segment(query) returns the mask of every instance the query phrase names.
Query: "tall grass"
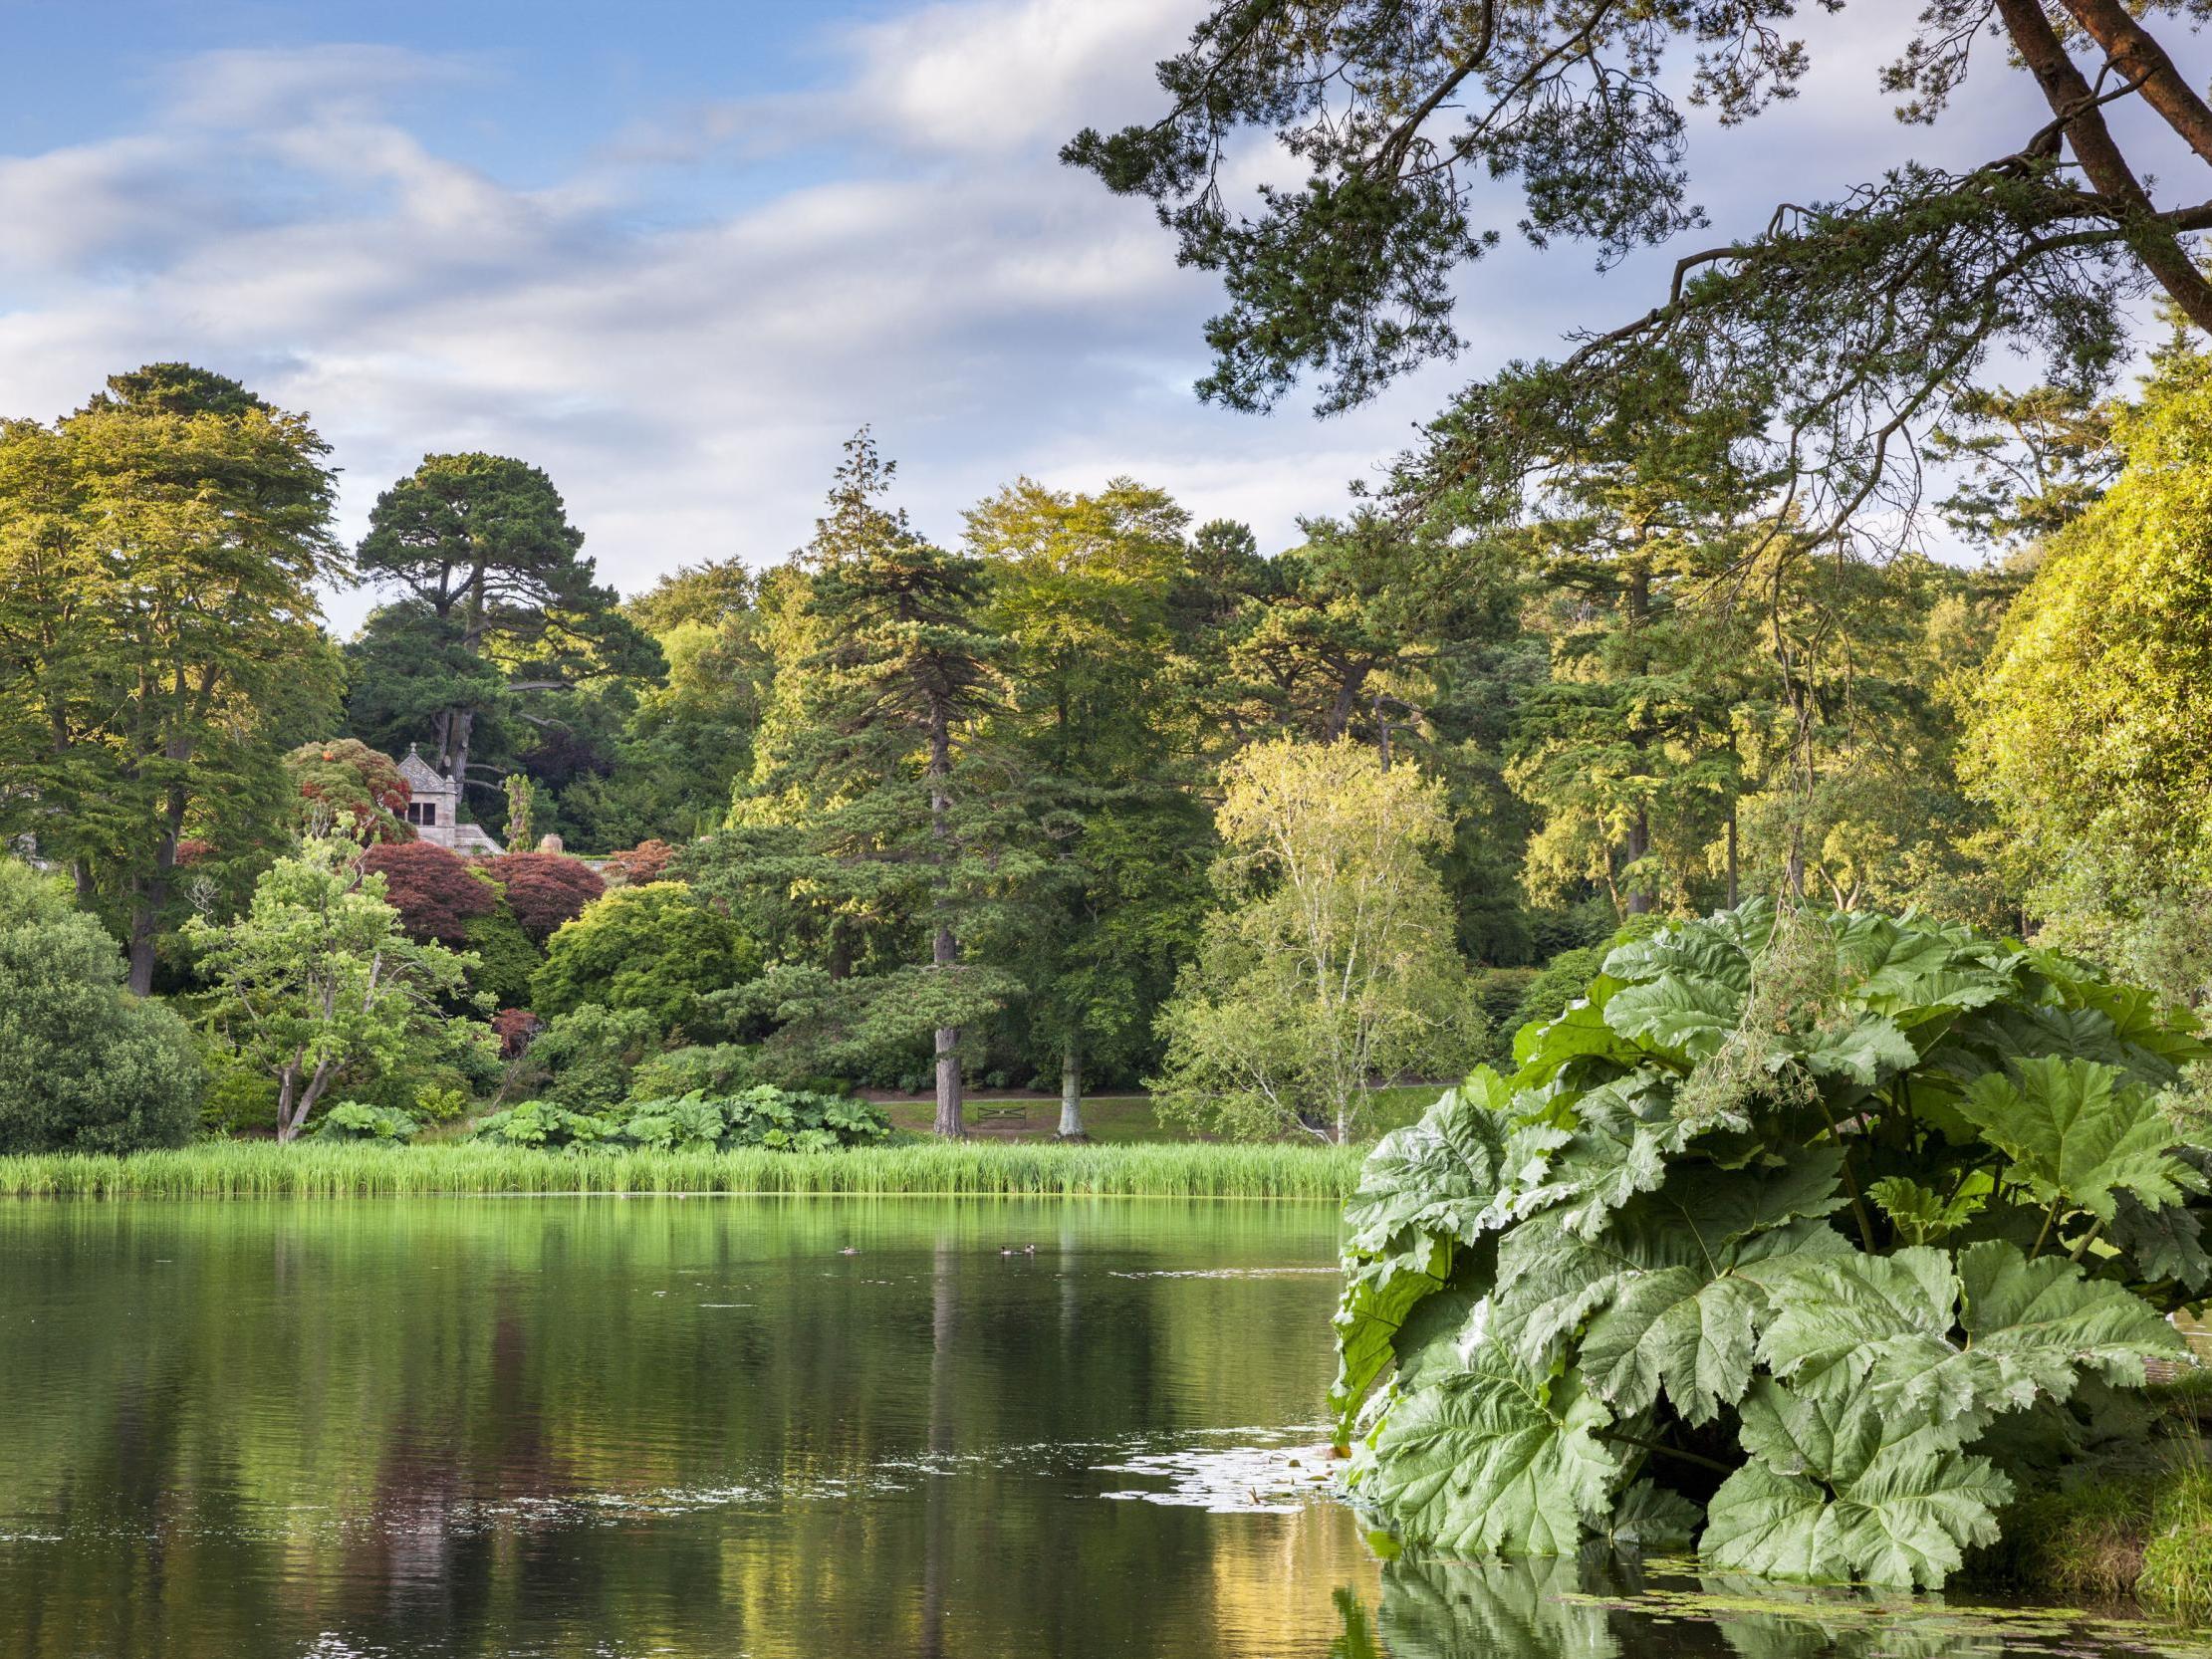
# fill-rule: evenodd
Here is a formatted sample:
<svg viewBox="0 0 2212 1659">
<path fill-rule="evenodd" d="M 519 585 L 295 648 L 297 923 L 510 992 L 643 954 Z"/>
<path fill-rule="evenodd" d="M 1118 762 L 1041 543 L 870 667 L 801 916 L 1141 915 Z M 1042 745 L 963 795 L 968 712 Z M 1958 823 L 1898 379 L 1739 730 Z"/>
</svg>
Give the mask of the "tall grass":
<svg viewBox="0 0 2212 1659">
<path fill-rule="evenodd" d="M 1072 1146 L 938 1142 L 810 1154 L 751 1149 L 701 1153 L 628 1151 L 577 1154 L 459 1142 L 406 1147 L 233 1142 L 125 1156 L 59 1154 L 0 1158 L 0 1196 L 152 1197 L 337 1197 L 422 1194 L 694 1193 L 770 1194 L 1066 1195 L 1341 1200 L 1355 1183 L 1361 1149 L 1288 1145 L 1138 1144 Z"/>
</svg>

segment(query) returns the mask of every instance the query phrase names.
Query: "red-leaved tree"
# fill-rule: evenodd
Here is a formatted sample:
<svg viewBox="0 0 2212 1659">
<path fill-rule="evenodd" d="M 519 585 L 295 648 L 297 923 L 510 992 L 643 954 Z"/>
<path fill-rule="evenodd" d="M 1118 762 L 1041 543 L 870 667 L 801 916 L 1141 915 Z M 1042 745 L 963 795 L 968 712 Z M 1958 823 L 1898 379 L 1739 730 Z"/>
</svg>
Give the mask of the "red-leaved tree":
<svg viewBox="0 0 2212 1659">
<path fill-rule="evenodd" d="M 554 930 L 579 914 L 588 903 L 603 893 L 606 887 L 597 873 L 580 859 L 558 853 L 512 852 L 491 860 L 486 868 L 503 884 L 510 909 L 525 933 L 541 947 Z"/>
<path fill-rule="evenodd" d="M 470 863 L 451 850 L 424 840 L 372 845 L 363 855 L 365 869 L 385 875 L 387 900 L 398 910 L 404 930 L 417 940 L 464 946 L 468 920 L 495 910 L 499 899 L 498 889 L 474 872 Z"/>
<path fill-rule="evenodd" d="M 637 886 L 663 879 L 678 850 L 661 839 L 649 838 L 632 848 L 611 854 L 606 861 L 608 874 L 626 886 Z"/>
<path fill-rule="evenodd" d="M 402 842 L 413 840 L 415 832 L 402 817 L 412 792 L 392 758 L 353 738 L 303 745 L 286 755 L 284 764 L 298 794 L 301 827 L 315 830 L 317 817 L 358 841 Z"/>
</svg>

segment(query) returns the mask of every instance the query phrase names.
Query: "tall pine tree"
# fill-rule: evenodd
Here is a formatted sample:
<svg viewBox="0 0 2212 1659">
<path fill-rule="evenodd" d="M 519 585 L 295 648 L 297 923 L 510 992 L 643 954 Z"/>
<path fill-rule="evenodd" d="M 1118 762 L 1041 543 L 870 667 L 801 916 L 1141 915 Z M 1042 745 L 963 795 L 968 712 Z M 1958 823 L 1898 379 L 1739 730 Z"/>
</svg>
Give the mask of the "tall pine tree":
<svg viewBox="0 0 2212 1659">
<path fill-rule="evenodd" d="M 984 591 L 979 563 L 938 548 L 913 532 L 903 512 L 884 504 L 894 471 L 864 430 L 851 440 L 812 544 L 796 559 L 804 579 L 783 621 L 796 654 L 779 678 L 757 749 L 755 771 L 734 805 L 731 828 L 697 854 L 699 884 L 754 912 L 786 957 L 751 1000 L 781 1024 L 784 1045 L 825 1065 L 852 1064 L 927 1035 L 934 1054 L 937 1132 L 963 1134 L 961 1030 L 997 1011 L 1017 987 L 1007 975 L 962 960 L 963 923 L 1005 899 L 1018 883 L 1006 775 L 977 745 L 983 720 L 1004 702 L 1003 641 L 979 625 Z"/>
</svg>

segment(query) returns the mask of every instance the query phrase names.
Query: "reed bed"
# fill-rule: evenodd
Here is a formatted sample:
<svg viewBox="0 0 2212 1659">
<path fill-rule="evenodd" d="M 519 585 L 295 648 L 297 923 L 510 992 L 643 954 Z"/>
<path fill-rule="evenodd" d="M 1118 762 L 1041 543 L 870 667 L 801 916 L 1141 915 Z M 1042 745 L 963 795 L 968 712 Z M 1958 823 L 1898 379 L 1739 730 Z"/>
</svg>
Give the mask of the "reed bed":
<svg viewBox="0 0 2212 1659">
<path fill-rule="evenodd" d="M 123 1156 L 66 1154 L 0 1157 L 0 1196 L 112 1198 L 315 1198 L 412 1195 L 628 1194 L 680 1193 L 976 1196 L 1121 1196 L 1342 1201 L 1355 1183 L 1362 1151 L 1354 1147 L 1191 1144 L 1038 1145 L 973 1142 L 920 1143 L 813 1154 L 748 1149 L 714 1152 L 598 1151 L 581 1154 L 458 1142 L 403 1147 L 228 1142 Z"/>
</svg>

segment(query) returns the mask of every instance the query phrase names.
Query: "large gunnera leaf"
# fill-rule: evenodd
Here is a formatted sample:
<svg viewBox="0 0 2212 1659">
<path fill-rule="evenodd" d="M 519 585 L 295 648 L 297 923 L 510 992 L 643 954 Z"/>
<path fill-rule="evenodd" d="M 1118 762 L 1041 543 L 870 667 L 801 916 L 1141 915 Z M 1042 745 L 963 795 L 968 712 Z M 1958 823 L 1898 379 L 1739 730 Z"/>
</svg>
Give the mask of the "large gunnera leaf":
<svg viewBox="0 0 2212 1659">
<path fill-rule="evenodd" d="M 1937 1587 L 1961 1564 L 1964 1548 L 1997 1540 L 1996 1510 L 2011 1499 L 2011 1484 L 1987 1460 L 1951 1449 L 1910 1418 L 1886 1414 L 1865 1394 L 1843 1400 L 1812 1400 L 1762 1378 L 1742 1406 L 1742 1438 L 1752 1460 L 1729 1477 L 1709 1502 L 1701 1551 L 1720 1569 L 1813 1578 L 1862 1578 L 1877 1582 Z"/>
<path fill-rule="evenodd" d="M 1659 1193 L 1633 1199 L 1594 1237 L 1585 1238 L 1574 1206 L 1543 1212 L 1511 1230 L 1499 1248 L 1496 1331 L 1526 1362 L 1543 1363 L 1552 1344 L 1645 1278 L 1666 1275 L 1638 1306 L 1655 1324 L 1665 1317 L 1672 1294 L 1697 1304 L 1706 1286 L 1745 1271 L 1752 1260 L 1804 1250 L 1817 1255 L 1831 1248 L 1804 1228 L 1759 1244 L 1756 1239 L 1795 1220 L 1823 1217 L 1838 1206 L 1840 1155 L 1832 1148 L 1810 1148 L 1779 1166 L 1734 1171 L 1687 1163 L 1677 1167 Z M 1765 1304 L 1749 1281 L 1714 1291 L 1710 1303 L 1676 1312 L 1646 1350 L 1641 1326 L 1632 1320 L 1610 1332 L 1601 1390 L 1623 1385 L 1638 1394 L 1661 1350 L 1690 1362 L 1686 1385 L 1702 1355 L 1673 1346 L 1685 1320 L 1713 1318 L 1712 1340 L 1725 1349 L 1741 1325 Z M 1716 1354 L 1703 1354 L 1708 1374 L 1717 1382 L 1734 1371 Z"/>
<path fill-rule="evenodd" d="M 2113 1383 L 2141 1385 L 2145 1359 L 2181 1357 L 2181 1339 L 2150 1305 L 2119 1285 L 2088 1279 L 2079 1266 L 2058 1256 L 2031 1261 L 2013 1244 L 1986 1240 L 1953 1257 L 1933 1248 L 1911 1248 L 1884 1259 L 1854 1254 L 1792 1271 L 1761 1343 L 1760 1357 L 1801 1395 L 1828 1402 L 1862 1397 L 1957 1444 L 1981 1429 L 1992 1415 L 2024 1409 L 2041 1395 L 2064 1401 L 2086 1369 Z"/>
<path fill-rule="evenodd" d="M 1596 1433 L 1609 1423 L 1609 1413 L 1573 1378 L 1526 1367 L 1493 1343 L 1476 1354 L 1468 1371 L 1409 1391 L 1392 1402 L 1354 1478 L 1357 1495 L 1380 1510 L 1402 1539 L 1453 1553 L 1573 1553 L 1585 1530 L 1610 1515 L 1618 1462 Z"/>
<path fill-rule="evenodd" d="M 1407 1232 L 1450 1237 L 1467 1244 L 1511 1218 L 1514 1196 L 1543 1182 L 1550 1153 L 1570 1138 L 1566 1130 L 1542 1124 L 1518 1125 L 1508 1114 L 1512 1091 L 1487 1067 L 1480 1068 L 1462 1087 L 1447 1091 L 1417 1122 L 1384 1135 L 1362 1166 L 1359 1185 L 1345 1209 L 1352 1251 L 1376 1255 L 1397 1247 Z"/>
<path fill-rule="evenodd" d="M 1352 1418 L 1371 1386 L 1394 1357 L 1394 1342 L 1407 1317 L 1428 1297 L 1446 1288 L 1452 1252 L 1448 1241 L 1423 1239 L 1411 1252 L 1358 1263 L 1350 1271 L 1334 1321 L 1338 1335 L 1340 1368 L 1329 1398 L 1337 1419 L 1337 1441 L 1346 1444 Z"/>
<path fill-rule="evenodd" d="M 1613 995 L 1602 1012 L 1606 1024 L 1622 1038 L 1692 1063 L 1712 1056 L 1725 1042 L 1740 1020 L 1745 993 L 1716 982 L 1668 973 L 1651 982 L 1628 985 Z"/>
<path fill-rule="evenodd" d="M 2048 1057 L 2012 1061 L 2009 1077 L 1985 1073 L 1964 1089 L 1959 1110 L 2011 1159 L 2010 1177 L 2027 1184 L 2040 1203 L 2062 1201 L 2087 1210 L 2108 1224 L 2114 1219 L 2117 1193 L 2128 1192 L 2152 1209 L 2183 1201 L 2177 1178 L 2184 1174 L 2170 1154 L 2177 1137 L 2147 1089 L 2126 1080 L 2116 1067 L 2089 1061 Z"/>
</svg>

